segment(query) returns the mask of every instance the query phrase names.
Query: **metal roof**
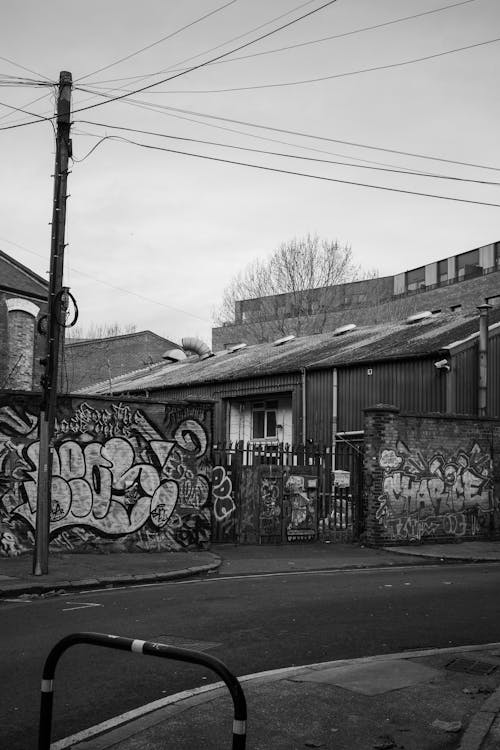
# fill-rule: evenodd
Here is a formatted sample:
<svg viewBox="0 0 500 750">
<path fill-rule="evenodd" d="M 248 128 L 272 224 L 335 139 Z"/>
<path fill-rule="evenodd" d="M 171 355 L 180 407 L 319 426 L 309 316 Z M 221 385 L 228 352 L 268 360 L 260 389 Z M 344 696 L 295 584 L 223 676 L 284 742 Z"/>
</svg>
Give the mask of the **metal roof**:
<svg viewBox="0 0 500 750">
<path fill-rule="evenodd" d="M 209 383 L 300 371 L 303 368 L 313 369 L 348 366 L 363 363 L 431 356 L 438 353 L 456 341 L 465 339 L 479 330 L 479 317 L 477 313 L 439 313 L 410 325 L 401 320 L 360 327 L 339 336 L 331 332 L 296 338 L 280 346 L 269 343 L 251 345 L 233 352 L 222 351 L 209 358 L 201 360 L 197 357 L 174 363 L 161 363 L 115 378 L 112 382 L 113 393 L 119 393 L 159 389 L 172 386 Z M 105 381 L 81 391 L 87 393 L 110 393 L 109 382 Z M 490 310 L 489 324 L 500 322 L 500 307 Z"/>
</svg>

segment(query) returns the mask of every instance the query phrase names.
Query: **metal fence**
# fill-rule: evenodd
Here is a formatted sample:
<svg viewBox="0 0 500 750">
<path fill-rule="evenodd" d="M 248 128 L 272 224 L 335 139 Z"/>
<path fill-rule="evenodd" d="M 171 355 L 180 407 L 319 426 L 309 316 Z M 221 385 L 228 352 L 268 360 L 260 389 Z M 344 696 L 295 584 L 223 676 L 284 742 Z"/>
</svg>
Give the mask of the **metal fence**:
<svg viewBox="0 0 500 750">
<path fill-rule="evenodd" d="M 363 439 L 359 434 L 354 440 L 338 436 L 334 447 L 309 444 L 295 446 L 281 443 L 227 443 L 215 445 L 213 449 L 214 465 L 223 467 L 230 479 L 234 511 L 231 517 L 225 516 L 222 520 L 214 516 L 213 537 L 214 542 L 251 543 L 270 543 L 307 542 L 319 539 L 334 541 L 346 541 L 359 538 L 364 529 L 362 477 L 363 471 Z"/>
</svg>

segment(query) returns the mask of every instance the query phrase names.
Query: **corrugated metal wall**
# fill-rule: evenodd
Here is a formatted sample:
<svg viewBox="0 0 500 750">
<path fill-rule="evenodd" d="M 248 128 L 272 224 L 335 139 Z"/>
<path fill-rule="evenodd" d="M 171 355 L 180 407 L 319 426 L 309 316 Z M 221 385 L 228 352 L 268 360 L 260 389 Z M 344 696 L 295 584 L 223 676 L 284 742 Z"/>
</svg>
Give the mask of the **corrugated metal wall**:
<svg viewBox="0 0 500 750">
<path fill-rule="evenodd" d="M 329 369 L 310 372 L 306 372 L 306 402 L 307 424 L 306 439 L 310 439 L 316 444 L 331 445 L 332 422 L 333 412 L 333 371 Z"/>
<path fill-rule="evenodd" d="M 489 346 L 488 384 L 488 415 L 492 417 L 500 417 L 500 333 L 490 337 Z"/>
<path fill-rule="evenodd" d="M 467 348 L 452 356 L 450 360 L 455 387 L 455 404 L 451 406 L 453 411 L 458 414 L 477 415 L 478 403 L 478 347 L 477 340 Z"/>
<path fill-rule="evenodd" d="M 446 376 L 444 371 L 438 371 L 433 364 L 435 358 L 423 359 L 402 360 L 342 368 L 338 370 L 338 391 L 339 395 L 338 414 L 338 431 L 355 431 L 363 429 L 363 409 L 377 403 L 393 404 L 404 412 L 444 412 L 446 408 Z"/>
</svg>

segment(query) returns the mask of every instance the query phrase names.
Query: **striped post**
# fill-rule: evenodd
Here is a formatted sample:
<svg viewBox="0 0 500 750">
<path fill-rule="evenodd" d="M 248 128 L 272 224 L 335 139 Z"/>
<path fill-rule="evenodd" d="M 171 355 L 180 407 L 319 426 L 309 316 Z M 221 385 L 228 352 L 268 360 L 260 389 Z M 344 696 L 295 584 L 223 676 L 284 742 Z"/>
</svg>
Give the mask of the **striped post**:
<svg viewBox="0 0 500 750">
<path fill-rule="evenodd" d="M 225 683 L 232 697 L 234 709 L 232 744 L 232 750 L 244 750 L 246 745 L 246 721 L 247 717 L 246 700 L 241 685 L 238 680 L 220 660 L 203 653 L 152 642 L 101 633 L 83 632 L 68 635 L 55 645 L 46 659 L 42 675 L 38 750 L 50 750 L 52 721 L 55 670 L 60 657 L 69 647 L 79 644 L 86 644 L 128 651 L 139 654 L 154 656 L 201 665 L 215 672 Z"/>
</svg>

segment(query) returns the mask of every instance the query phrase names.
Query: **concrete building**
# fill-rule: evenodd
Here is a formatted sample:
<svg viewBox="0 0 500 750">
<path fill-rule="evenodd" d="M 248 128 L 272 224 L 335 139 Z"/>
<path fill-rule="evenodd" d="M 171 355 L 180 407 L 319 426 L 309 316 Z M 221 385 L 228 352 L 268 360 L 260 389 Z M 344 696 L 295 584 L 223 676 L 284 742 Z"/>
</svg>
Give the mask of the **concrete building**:
<svg viewBox="0 0 500 750">
<path fill-rule="evenodd" d="M 307 322 L 301 321 L 301 335 L 331 331 L 345 324 L 363 325 L 403 319 L 420 310 L 442 311 L 459 309 L 473 311 L 483 298 L 500 298 L 500 242 L 496 242 L 391 276 L 352 282 L 307 292 L 308 314 Z M 257 343 L 273 340 L 279 335 L 296 334 L 298 322 L 295 309 L 297 293 L 236 301 L 234 322 L 212 329 L 212 345 L 215 352 L 242 342 Z"/>
</svg>

